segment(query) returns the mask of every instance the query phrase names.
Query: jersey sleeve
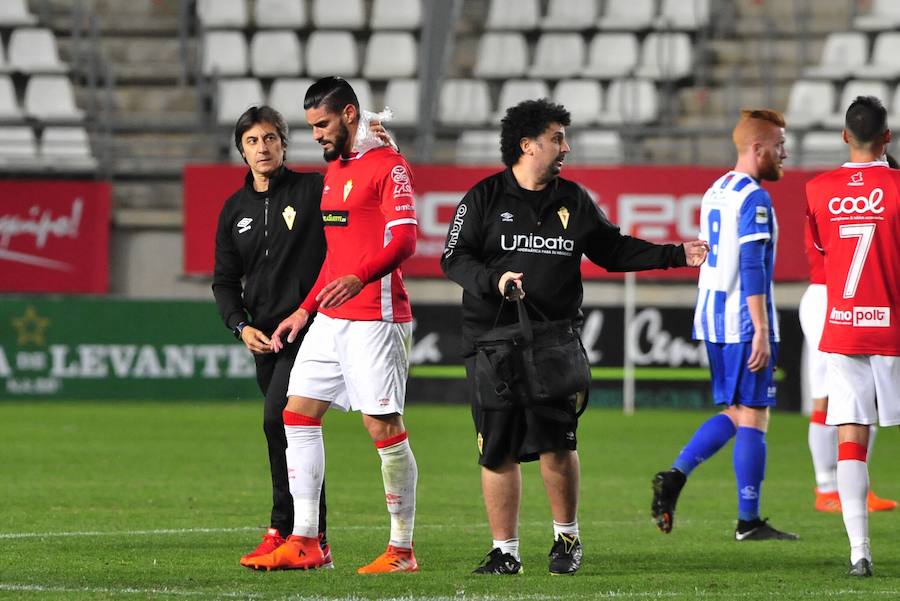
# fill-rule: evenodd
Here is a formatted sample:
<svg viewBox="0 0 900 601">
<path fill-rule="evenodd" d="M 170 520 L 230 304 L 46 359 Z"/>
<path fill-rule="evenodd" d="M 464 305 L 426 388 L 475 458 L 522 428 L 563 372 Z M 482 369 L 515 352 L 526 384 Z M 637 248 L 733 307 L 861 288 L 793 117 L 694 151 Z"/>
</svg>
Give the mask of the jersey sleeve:
<svg viewBox="0 0 900 601">
<path fill-rule="evenodd" d="M 215 242 L 215 261 L 212 288 L 215 300 L 221 317 L 226 326 L 231 329 L 247 319 L 242 300 L 243 287 L 241 280 L 245 273 L 243 261 L 231 235 L 231 226 L 229 204 L 227 203 L 221 210 L 218 221 Z"/>
<path fill-rule="evenodd" d="M 376 187 L 379 197 L 381 211 L 385 219 L 387 229 L 402 224 L 408 224 L 417 225 L 412 174 L 408 165 L 401 155 L 394 154 L 380 166 Z"/>
<path fill-rule="evenodd" d="M 738 240 L 741 245 L 751 241 L 766 240 L 771 239 L 772 223 L 772 205 L 770 197 L 766 191 L 761 188 L 748 195 L 741 207 L 738 219 Z"/>
</svg>

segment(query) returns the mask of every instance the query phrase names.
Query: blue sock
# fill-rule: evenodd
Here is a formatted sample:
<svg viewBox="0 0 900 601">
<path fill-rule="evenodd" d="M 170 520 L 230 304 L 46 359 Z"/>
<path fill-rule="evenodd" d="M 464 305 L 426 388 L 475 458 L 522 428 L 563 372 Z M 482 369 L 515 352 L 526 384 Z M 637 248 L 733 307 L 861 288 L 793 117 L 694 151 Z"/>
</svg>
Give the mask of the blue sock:
<svg viewBox="0 0 900 601">
<path fill-rule="evenodd" d="M 697 430 L 687 445 L 683 448 L 672 467 L 688 475 L 701 463 L 713 455 L 725 445 L 735 434 L 735 426 L 729 417 L 720 413 L 707 420 Z"/>
<path fill-rule="evenodd" d="M 765 432 L 749 427 L 740 427 L 737 431 L 734 448 L 733 459 L 734 471 L 736 476 L 738 493 L 738 520 L 750 521 L 759 518 L 759 512 L 761 485 L 765 475 L 766 459 L 766 436 Z"/>
</svg>

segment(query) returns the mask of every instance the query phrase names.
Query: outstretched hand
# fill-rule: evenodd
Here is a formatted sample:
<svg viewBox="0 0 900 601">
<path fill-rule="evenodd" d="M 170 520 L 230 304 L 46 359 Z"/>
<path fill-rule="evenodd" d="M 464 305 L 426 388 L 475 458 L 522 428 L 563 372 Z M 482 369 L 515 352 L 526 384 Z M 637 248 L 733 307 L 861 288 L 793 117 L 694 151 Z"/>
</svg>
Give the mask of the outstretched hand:
<svg viewBox="0 0 900 601">
<path fill-rule="evenodd" d="M 703 240 L 695 240 L 684 242 L 683 245 L 687 265 L 693 267 L 700 267 L 705 261 L 710 248 L 708 242 Z"/>
<path fill-rule="evenodd" d="M 294 343 L 298 334 L 305 326 L 309 318 L 309 314 L 304 308 L 298 308 L 296 311 L 280 322 L 278 326 L 271 337 L 271 347 L 273 351 L 277 353 L 285 346 L 282 337 L 287 332 L 287 343 Z"/>
<path fill-rule="evenodd" d="M 320 302 L 320 307 L 325 309 L 338 307 L 358 294 L 363 286 L 363 282 L 355 275 L 349 274 L 338 278 L 325 285 L 317 295 L 316 300 Z"/>
</svg>

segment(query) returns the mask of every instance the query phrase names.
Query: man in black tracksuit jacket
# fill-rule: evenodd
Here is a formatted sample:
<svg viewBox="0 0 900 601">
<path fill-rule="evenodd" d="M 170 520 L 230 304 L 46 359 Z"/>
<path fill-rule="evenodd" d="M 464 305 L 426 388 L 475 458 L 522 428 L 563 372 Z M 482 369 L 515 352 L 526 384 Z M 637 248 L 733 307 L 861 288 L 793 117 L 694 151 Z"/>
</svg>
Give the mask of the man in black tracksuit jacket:
<svg viewBox="0 0 900 601">
<path fill-rule="evenodd" d="M 293 501 L 289 491 L 285 451 L 287 445 L 282 417 L 290 372 L 305 331 L 279 353 L 270 352 L 269 337 L 280 322 L 297 308 L 314 285 L 324 258 L 326 247 L 320 210 L 323 176 L 317 173 L 296 173 L 284 167 L 287 127 L 279 113 L 267 106 L 249 108 L 238 120 L 235 129 L 235 143 L 250 168 L 243 186 L 226 201 L 220 213 L 216 236 L 215 269 L 212 287 L 219 312 L 225 324 L 247 347 L 255 359 L 258 384 L 265 398 L 263 426 L 268 446 L 273 495 L 270 528 L 258 548 L 241 559 L 242 565 L 248 557 L 269 552 L 293 531 Z M 320 536 L 325 547 L 325 499 L 323 486 L 320 508 Z"/>
<path fill-rule="evenodd" d="M 577 522 L 579 466 L 576 448 L 576 398 L 559 399 L 559 407 L 571 416 L 567 424 L 521 408 L 503 411 L 480 409 L 475 394 L 473 339 L 498 325 L 517 323 L 515 304 L 503 300 L 508 284 L 515 284 L 515 297 L 523 294 L 532 319 L 571 320 L 576 329 L 581 325 L 582 282 L 580 269 L 582 256 L 612 272 L 701 265 L 707 253 L 704 241 L 659 245 L 621 234 L 618 228 L 608 221 L 581 185 L 558 177 L 569 148 L 564 134 L 571 117 L 564 107 L 542 100 L 524 102 L 508 110 L 502 122 L 501 151 L 507 169 L 476 184 L 460 202 L 450 226 L 441 265 L 447 276 L 463 287 L 463 325 L 464 353 L 482 469 L 482 487 L 495 547 L 475 571 L 484 574 L 516 574 L 522 570 L 518 552 L 518 512 L 521 484 L 519 462 L 540 459 L 542 475 L 554 518 L 554 538 L 549 567 L 551 573 L 570 574 L 578 570 L 582 555 Z"/>
</svg>

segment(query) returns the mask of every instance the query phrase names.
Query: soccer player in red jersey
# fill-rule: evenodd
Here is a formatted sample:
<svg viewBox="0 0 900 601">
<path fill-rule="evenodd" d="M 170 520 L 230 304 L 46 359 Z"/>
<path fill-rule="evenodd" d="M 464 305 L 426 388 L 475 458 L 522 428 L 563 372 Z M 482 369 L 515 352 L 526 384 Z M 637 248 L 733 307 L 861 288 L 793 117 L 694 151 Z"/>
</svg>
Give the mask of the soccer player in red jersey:
<svg viewBox="0 0 900 601">
<path fill-rule="evenodd" d="M 828 355 L 818 349 L 825 321 L 827 300 L 824 257 L 814 246 L 809 228 L 805 230 L 805 249 L 810 271 L 810 284 L 800 300 L 799 315 L 806 345 L 807 357 L 805 365 L 806 379 L 810 388 L 813 406 L 808 429 L 808 440 L 816 481 L 815 501 L 814 506 L 817 511 L 841 513 L 841 506 L 837 486 L 838 437 L 836 426 L 827 425 L 828 391 L 826 361 Z M 867 500 L 868 512 L 893 510 L 897 505 L 896 501 L 878 497 L 870 489 Z M 870 458 L 878 427 L 873 424 L 870 428 L 868 455 Z"/>
<path fill-rule="evenodd" d="M 360 119 L 359 101 L 350 85 L 340 77 L 325 77 L 309 87 L 304 102 L 307 119 L 328 163 L 321 203 L 327 246 L 325 261 L 315 286 L 295 312 L 280 323 L 271 338 L 274 351 L 283 348 L 282 334 L 292 343 L 313 312 L 318 311 L 299 352 L 291 375 L 284 418 L 290 490 L 294 501 L 294 528 L 284 545 L 253 562 L 257 569 L 313 569 L 327 565 L 317 541 L 318 507 L 325 462 L 321 420 L 328 408 L 359 411 L 381 458 L 386 501 L 391 520 L 390 540 L 386 552 L 357 571 L 364 574 L 418 571 L 412 547 L 417 471 L 403 419 L 412 315 L 399 264 L 414 253 L 417 226 L 410 169 L 401 155 L 389 146 L 357 148 L 364 135 L 357 135 Z"/>
<path fill-rule="evenodd" d="M 849 145 L 850 163 L 812 179 L 806 186 L 808 221 L 813 242 L 824 254 L 827 296 L 826 319 L 819 349 L 826 353 L 829 402 L 826 424 L 837 425 L 839 440 L 837 482 L 844 521 L 851 547 L 849 575 L 872 576 L 866 501 L 869 487 L 867 452 L 870 425 L 879 422 L 882 427 L 900 425 L 900 328 L 897 321 L 900 308 L 900 252 L 896 243 L 900 236 L 900 173 L 889 168 L 883 157 L 891 138 L 883 104 L 875 97 L 857 97 L 847 110 L 842 138 Z"/>
</svg>

